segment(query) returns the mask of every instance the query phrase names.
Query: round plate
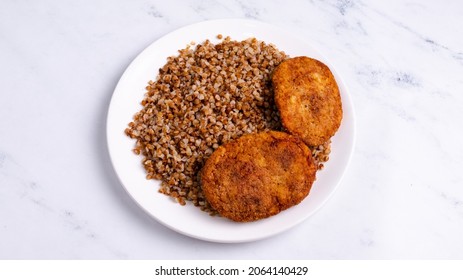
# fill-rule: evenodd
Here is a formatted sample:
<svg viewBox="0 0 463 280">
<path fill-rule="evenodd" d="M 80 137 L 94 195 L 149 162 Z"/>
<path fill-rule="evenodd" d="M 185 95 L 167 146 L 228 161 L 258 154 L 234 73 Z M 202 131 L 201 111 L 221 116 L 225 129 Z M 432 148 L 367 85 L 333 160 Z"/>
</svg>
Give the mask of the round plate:
<svg viewBox="0 0 463 280">
<path fill-rule="evenodd" d="M 186 26 L 164 36 L 150 45 L 129 65 L 116 87 L 110 103 L 107 119 L 107 143 L 112 164 L 122 184 L 133 199 L 150 215 L 164 225 L 182 234 L 203 240 L 227 243 L 253 241 L 280 233 L 296 225 L 311 215 L 325 203 L 335 190 L 341 179 L 350 160 L 354 145 L 354 114 L 351 99 L 345 84 L 327 60 L 302 39 L 272 25 L 249 20 L 228 19 L 208 21 Z M 149 80 L 155 80 L 159 70 L 166 62 L 167 56 L 178 55 L 177 50 L 183 49 L 192 41 L 200 43 L 209 38 L 214 43 L 220 41 L 215 37 L 219 34 L 229 36 L 234 40 L 242 40 L 252 37 L 273 44 L 280 50 L 291 56 L 309 56 L 322 61 L 330 67 L 338 83 L 343 104 L 343 120 L 340 128 L 332 140 L 330 159 L 323 170 L 317 173 L 317 178 L 308 197 L 299 204 L 272 217 L 251 223 L 236 223 L 221 217 L 213 217 L 190 204 L 181 206 L 169 197 L 158 193 L 159 182 L 145 179 L 146 173 L 141 163 L 142 157 L 132 152 L 135 142 L 125 135 L 124 131 L 136 112 L 141 109 L 140 103 L 144 96 L 146 86 Z"/>
</svg>

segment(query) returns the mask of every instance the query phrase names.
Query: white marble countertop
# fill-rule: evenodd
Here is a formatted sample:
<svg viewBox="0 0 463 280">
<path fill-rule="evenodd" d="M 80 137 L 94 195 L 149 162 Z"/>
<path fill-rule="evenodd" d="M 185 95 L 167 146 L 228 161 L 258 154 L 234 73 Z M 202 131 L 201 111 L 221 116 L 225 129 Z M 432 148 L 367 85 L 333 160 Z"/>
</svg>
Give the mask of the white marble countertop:
<svg viewBox="0 0 463 280">
<path fill-rule="evenodd" d="M 329 1 L 179 1 L 42 1 L 0 1 L 0 259 L 269 259 L 463 259 L 463 21 L 461 17 L 463 2 L 457 0 L 445 1 L 366 1 L 349 0 Z M 116 83 L 127 66 L 142 49 L 163 35 L 188 24 L 216 18 L 251 18 L 291 30 L 303 36 L 332 61 L 350 89 L 356 110 L 357 143 L 352 161 L 338 190 L 323 208 L 297 227 L 269 239 L 243 244 L 221 244 L 205 242 L 180 235 L 159 224 L 139 209 L 122 188 L 110 164 L 105 141 L 105 118 L 110 99 Z"/>
</svg>

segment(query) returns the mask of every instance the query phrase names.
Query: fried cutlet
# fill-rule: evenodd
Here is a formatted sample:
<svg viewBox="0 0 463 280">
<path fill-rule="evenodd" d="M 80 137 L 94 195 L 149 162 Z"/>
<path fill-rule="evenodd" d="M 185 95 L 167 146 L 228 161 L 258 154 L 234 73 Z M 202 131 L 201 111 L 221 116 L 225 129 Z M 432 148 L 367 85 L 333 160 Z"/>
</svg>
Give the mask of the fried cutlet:
<svg viewBox="0 0 463 280">
<path fill-rule="evenodd" d="M 300 138 L 282 132 L 270 131 L 245 135 L 218 148 L 207 160 L 201 172 L 201 179 L 202 189 L 206 199 L 219 214 L 234 221 L 243 222 L 253 221 L 269 217 L 301 202 L 308 194 L 315 179 L 316 168 L 309 149 Z"/>
<path fill-rule="evenodd" d="M 284 61 L 276 68 L 273 74 L 272 79 L 275 95 L 275 102 L 280 113 L 282 123 L 286 130 L 292 134 L 301 137 L 304 142 L 310 146 L 314 146 L 323 144 L 333 136 L 339 128 L 342 118 L 342 106 L 340 94 L 337 84 L 333 75 L 328 67 L 320 61 L 307 57 L 295 57 Z"/>
</svg>

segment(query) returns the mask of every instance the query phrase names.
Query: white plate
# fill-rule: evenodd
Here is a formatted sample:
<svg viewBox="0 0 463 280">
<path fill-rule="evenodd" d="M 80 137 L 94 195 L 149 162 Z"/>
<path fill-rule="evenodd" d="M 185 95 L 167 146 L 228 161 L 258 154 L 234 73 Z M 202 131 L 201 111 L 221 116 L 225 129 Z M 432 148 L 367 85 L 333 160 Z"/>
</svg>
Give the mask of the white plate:
<svg viewBox="0 0 463 280">
<path fill-rule="evenodd" d="M 346 86 L 327 60 L 302 39 L 276 27 L 256 21 L 236 19 L 228 19 L 202 22 L 184 27 L 166 35 L 153 43 L 142 52 L 130 65 L 122 76 L 113 94 L 107 117 L 107 140 L 110 157 L 115 170 L 122 184 L 133 199 L 150 215 L 165 226 L 188 236 L 209 241 L 228 243 L 252 241 L 271 236 L 284 231 L 303 221 L 321 207 L 334 192 L 342 177 L 350 160 L 354 145 L 354 114 L 351 100 Z M 158 74 L 158 69 L 164 65 L 168 56 L 174 55 L 192 41 L 199 43 L 209 38 L 215 44 L 217 34 L 229 36 L 234 40 L 241 40 L 252 37 L 274 44 L 279 50 L 284 51 L 292 57 L 302 55 L 318 59 L 330 66 L 338 83 L 341 92 L 344 114 L 341 126 L 332 140 L 332 150 L 329 161 L 323 170 L 317 173 L 317 178 L 308 197 L 298 205 L 270 218 L 250 223 L 236 223 L 220 217 L 212 217 L 190 204 L 182 207 L 167 196 L 158 193 L 159 182 L 145 179 L 146 174 L 141 164 L 142 157 L 133 154 L 134 141 L 125 135 L 124 131 L 134 114 L 141 109 L 140 103 L 144 96 L 147 82 L 156 78 Z"/>
</svg>

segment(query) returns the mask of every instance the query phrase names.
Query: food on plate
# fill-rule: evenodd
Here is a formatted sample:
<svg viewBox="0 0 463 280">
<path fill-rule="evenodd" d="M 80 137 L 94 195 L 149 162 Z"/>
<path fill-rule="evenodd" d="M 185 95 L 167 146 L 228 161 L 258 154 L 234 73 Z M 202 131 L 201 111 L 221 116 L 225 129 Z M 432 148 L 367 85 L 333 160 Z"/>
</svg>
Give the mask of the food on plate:
<svg viewBox="0 0 463 280">
<path fill-rule="evenodd" d="M 274 45 L 252 38 L 237 42 L 228 37 L 224 38 L 219 34 L 215 40 L 221 40 L 215 44 L 208 40 L 198 44 L 193 42 L 184 49 L 178 51 L 178 54 L 167 58 L 167 63 L 161 67 L 155 80 L 148 83 L 140 111 L 135 114 L 125 131 L 128 136 L 136 140 L 134 152 L 142 156 L 142 164 L 146 172 L 146 179 L 162 180 L 160 192 L 173 198 L 183 206 L 189 200 L 196 206 L 212 215 L 217 214 L 217 210 L 207 200 L 201 186 L 199 174 L 207 159 L 221 146 L 248 134 L 270 131 L 279 131 L 283 130 L 280 114 L 275 102 L 271 76 L 277 66 L 289 58 L 285 53 L 277 49 Z M 330 139 L 326 141 L 310 147 L 311 157 L 316 168 L 321 169 L 330 152 Z M 267 213 L 273 213 L 278 209 L 282 210 L 286 205 L 294 204 L 299 200 L 295 199 L 281 204 L 275 199 L 276 205 Z"/>
<path fill-rule="evenodd" d="M 302 138 L 307 145 L 312 146 L 317 146 L 326 143 L 337 131 L 341 123 L 343 113 L 340 93 L 334 77 L 329 68 L 321 62 L 315 59 L 307 57 L 295 57 L 284 61 L 276 68 L 273 74 L 272 79 L 275 95 L 275 101 L 279 111 L 282 123 L 287 131 Z"/>
<path fill-rule="evenodd" d="M 207 160 L 201 174 L 202 189 L 206 198 L 214 209 L 221 215 L 232 220 L 240 222 L 249 222 L 269 217 L 298 204 L 308 195 L 315 178 L 317 168 L 312 158 L 310 150 L 301 139 L 283 132 L 269 131 L 259 133 L 247 134 L 218 148 Z"/>
</svg>

